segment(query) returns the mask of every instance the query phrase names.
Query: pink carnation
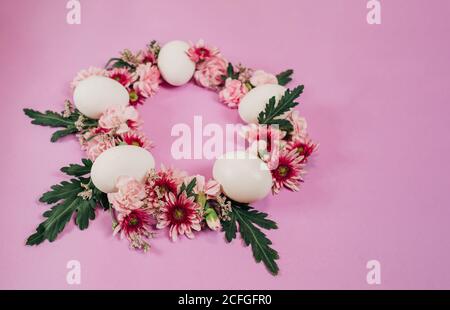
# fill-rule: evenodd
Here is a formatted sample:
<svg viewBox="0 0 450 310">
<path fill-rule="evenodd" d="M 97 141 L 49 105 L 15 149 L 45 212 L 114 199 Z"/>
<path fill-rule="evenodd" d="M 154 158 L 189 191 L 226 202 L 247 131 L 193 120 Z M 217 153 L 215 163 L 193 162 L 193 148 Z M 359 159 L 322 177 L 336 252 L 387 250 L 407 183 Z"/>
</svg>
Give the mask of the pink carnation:
<svg viewBox="0 0 450 310">
<path fill-rule="evenodd" d="M 104 129 L 110 130 L 114 130 L 118 134 L 122 134 L 136 128 L 138 123 L 139 118 L 138 113 L 136 109 L 130 106 L 125 107 L 121 106 L 114 106 L 107 109 L 102 115 L 99 120 L 99 126 Z"/>
<path fill-rule="evenodd" d="M 239 104 L 241 99 L 248 91 L 245 85 L 241 81 L 229 78 L 225 81 L 225 87 L 221 90 L 219 94 L 219 98 L 221 102 L 227 105 L 231 108 L 237 108 Z"/>
<path fill-rule="evenodd" d="M 306 119 L 300 116 L 298 112 L 299 111 L 294 110 L 289 114 L 288 119 L 292 124 L 294 128 L 293 135 L 296 136 L 305 136 L 307 133 L 307 124 Z"/>
<path fill-rule="evenodd" d="M 108 193 L 108 199 L 115 209 L 120 212 L 127 212 L 141 208 L 144 204 L 144 199 L 146 198 L 146 194 L 144 184 L 131 177 L 127 176 L 120 176 L 117 180 L 116 184 L 117 192 L 112 193 Z"/>
<path fill-rule="evenodd" d="M 278 81 L 275 75 L 266 72 L 262 70 L 258 70 L 254 71 L 250 79 L 250 83 L 255 87 L 260 85 L 269 84 L 278 84 Z"/>
<path fill-rule="evenodd" d="M 76 76 L 71 83 L 71 89 L 74 90 L 79 83 L 80 82 L 92 76 L 108 76 L 108 75 L 107 71 L 101 68 L 91 66 L 87 69 L 82 70 L 78 72 Z"/>
<path fill-rule="evenodd" d="M 86 153 L 89 159 L 93 161 L 103 152 L 111 147 L 115 146 L 115 142 L 113 138 L 109 135 L 102 133 L 98 133 L 94 131 L 90 131 L 83 135 L 80 140 L 83 149 Z"/>
<path fill-rule="evenodd" d="M 217 196 L 221 192 L 221 188 L 220 184 L 216 181 L 211 179 L 207 181 L 205 181 L 205 177 L 201 175 L 196 175 L 188 179 L 186 183 L 189 183 L 195 176 L 196 180 L 196 184 L 193 190 L 195 194 L 204 193 L 207 197 L 208 198 L 212 198 Z"/>
<path fill-rule="evenodd" d="M 216 89 L 223 84 L 223 76 L 226 75 L 227 67 L 228 63 L 223 57 L 219 56 L 214 56 L 197 65 L 197 69 L 194 75 L 195 82 L 203 87 L 211 89 Z"/>
<path fill-rule="evenodd" d="M 160 73 L 158 68 L 150 63 L 146 63 L 138 66 L 136 70 L 135 74 L 137 81 L 133 86 L 136 91 L 140 93 L 145 97 L 149 97 L 154 95 L 159 88 L 159 85 L 161 81 L 160 77 Z"/>
</svg>

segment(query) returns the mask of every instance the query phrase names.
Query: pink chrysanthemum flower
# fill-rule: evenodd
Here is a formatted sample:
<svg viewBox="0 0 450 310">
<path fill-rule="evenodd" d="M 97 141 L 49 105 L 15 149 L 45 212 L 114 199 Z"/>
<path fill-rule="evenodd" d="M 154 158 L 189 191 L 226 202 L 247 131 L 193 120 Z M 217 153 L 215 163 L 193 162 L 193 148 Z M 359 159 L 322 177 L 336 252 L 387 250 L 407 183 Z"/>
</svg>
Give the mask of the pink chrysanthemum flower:
<svg viewBox="0 0 450 310">
<path fill-rule="evenodd" d="M 282 187 L 284 187 L 292 191 L 298 191 L 300 182 L 303 182 L 302 175 L 303 169 L 303 165 L 302 163 L 303 157 L 298 155 L 295 150 L 290 151 L 283 149 L 280 153 L 278 159 L 278 164 L 276 168 L 271 171 L 272 175 L 273 183 L 272 189 L 273 193 L 278 193 Z"/>
<path fill-rule="evenodd" d="M 160 73 L 158 68 L 150 63 L 140 65 L 136 68 L 135 75 L 136 81 L 133 86 L 134 89 L 139 92 L 145 97 L 150 97 L 154 95 L 157 91 L 161 82 Z"/>
<path fill-rule="evenodd" d="M 128 87 L 133 81 L 133 75 L 129 72 L 127 68 L 115 68 L 108 72 L 109 77 L 117 81 L 125 87 Z"/>
<path fill-rule="evenodd" d="M 142 105 L 145 102 L 146 98 L 139 90 L 135 90 L 134 88 L 130 88 L 129 91 L 129 104 L 132 106 Z"/>
<path fill-rule="evenodd" d="M 142 52 L 142 63 L 144 64 L 148 63 L 152 64 L 156 64 L 156 57 L 154 53 L 150 50 L 146 50 Z"/>
<path fill-rule="evenodd" d="M 199 40 L 195 45 L 191 42 L 191 47 L 188 49 L 187 54 L 188 56 L 193 62 L 198 63 L 202 61 L 206 60 L 212 57 L 219 55 L 219 51 L 216 47 L 211 48 L 205 44 L 204 40 Z"/>
<path fill-rule="evenodd" d="M 137 131 L 131 131 L 133 132 L 128 132 L 122 135 L 122 137 L 121 137 L 123 141 L 124 142 L 129 145 L 133 145 L 141 147 L 150 150 L 153 146 L 152 142 L 141 132 Z"/>
<path fill-rule="evenodd" d="M 142 209 L 137 209 L 129 212 L 118 212 L 117 217 L 117 225 L 114 229 L 113 235 L 120 233 L 121 238 L 125 237 L 129 240 L 131 248 L 136 249 L 142 250 L 145 252 L 149 249 L 149 245 L 145 240 L 153 236 L 151 228 L 152 221 L 152 217 L 146 210 Z"/>
<path fill-rule="evenodd" d="M 317 145 L 313 143 L 311 139 L 307 136 L 296 136 L 288 143 L 287 148 L 290 151 L 295 151 L 297 155 L 303 157 L 302 162 L 303 163 L 307 163 L 308 159 L 313 153 L 317 149 Z"/>
<path fill-rule="evenodd" d="M 71 83 L 71 89 L 74 90 L 78 84 L 80 82 L 92 76 L 108 76 L 108 72 L 104 69 L 92 66 L 87 69 L 84 69 L 78 72 L 76 76 Z"/>
<path fill-rule="evenodd" d="M 172 193 L 168 193 L 165 204 L 162 209 L 157 219 L 157 228 L 161 229 L 169 226 L 169 235 L 172 241 L 176 241 L 179 235 L 184 235 L 190 239 L 194 238 L 193 230 L 198 231 L 202 230 L 200 225 L 201 219 L 199 205 L 194 202 L 194 196 L 188 198 L 185 193 L 180 194 L 178 197 Z"/>
<path fill-rule="evenodd" d="M 176 195 L 179 187 L 185 179 L 186 175 L 185 173 L 175 169 L 171 168 L 166 168 L 163 164 L 160 171 L 150 174 L 146 182 L 146 188 L 148 199 L 149 206 L 152 208 L 152 213 L 157 214 L 160 210 L 161 206 L 165 203 L 166 194 L 171 193 Z"/>
</svg>

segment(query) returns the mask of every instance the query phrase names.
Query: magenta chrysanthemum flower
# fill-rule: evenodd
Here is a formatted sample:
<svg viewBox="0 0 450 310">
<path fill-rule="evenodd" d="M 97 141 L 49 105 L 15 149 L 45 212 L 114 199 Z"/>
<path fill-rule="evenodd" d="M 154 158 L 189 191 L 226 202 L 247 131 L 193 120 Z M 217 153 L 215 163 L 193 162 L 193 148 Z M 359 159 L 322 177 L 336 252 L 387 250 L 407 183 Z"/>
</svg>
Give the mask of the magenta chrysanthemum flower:
<svg viewBox="0 0 450 310">
<path fill-rule="evenodd" d="M 203 40 L 199 40 L 195 45 L 191 43 L 191 47 L 188 49 L 187 54 L 190 59 L 194 62 L 197 63 L 218 55 L 219 55 L 219 50 L 216 48 L 212 48 L 206 45 L 204 41 Z"/>
<path fill-rule="evenodd" d="M 125 68 L 115 68 L 108 72 L 109 77 L 117 81 L 125 87 L 128 87 L 133 81 L 133 77 L 131 73 Z"/>
<path fill-rule="evenodd" d="M 160 208 L 164 205 L 167 194 L 170 193 L 176 195 L 179 187 L 183 181 L 186 176 L 183 172 L 171 168 L 167 168 L 162 165 L 160 171 L 150 174 L 145 184 L 148 198 L 148 202 L 151 209 L 152 214 L 157 214 L 160 212 Z"/>
<path fill-rule="evenodd" d="M 305 137 L 301 136 L 297 136 L 293 138 L 293 140 L 288 143 L 287 148 L 290 151 L 295 151 L 297 155 L 303 157 L 302 162 L 302 163 L 306 163 L 308 159 L 313 153 L 317 148 L 317 145 L 313 143 L 311 139 L 306 136 Z"/>
<path fill-rule="evenodd" d="M 117 218 L 118 222 L 114 230 L 114 235 L 120 232 L 121 238 L 125 237 L 129 240 L 131 248 L 147 251 L 150 245 L 144 239 L 152 237 L 151 227 L 152 221 L 152 217 L 146 210 L 142 209 L 137 209 L 129 212 L 118 212 Z"/>
<path fill-rule="evenodd" d="M 166 196 L 166 203 L 162 208 L 157 220 L 157 228 L 161 229 L 169 226 L 169 235 L 173 241 L 176 241 L 179 235 L 187 235 L 185 236 L 193 240 L 194 235 L 192 230 L 199 231 L 201 230 L 200 222 L 201 220 L 199 205 L 194 202 L 194 197 L 187 197 L 185 193 L 180 194 L 178 197 L 172 193 L 168 193 Z"/>
<path fill-rule="evenodd" d="M 152 142 L 142 133 L 138 131 L 131 131 L 133 132 L 128 132 L 122 135 L 122 141 L 129 145 L 133 145 L 137 146 L 150 150 L 153 146 Z"/>
<path fill-rule="evenodd" d="M 130 88 L 129 91 L 129 104 L 132 106 L 142 105 L 145 102 L 146 98 L 139 90 L 135 90 L 134 88 Z"/>
<path fill-rule="evenodd" d="M 155 53 L 149 50 L 146 50 L 142 52 L 142 63 L 144 64 L 148 63 L 152 64 L 156 64 L 156 58 Z"/>
<path fill-rule="evenodd" d="M 295 150 L 289 151 L 287 149 L 283 149 L 280 153 L 278 159 L 278 164 L 275 169 L 271 170 L 273 182 L 272 191 L 277 194 L 283 186 L 284 187 L 292 191 L 298 191 L 300 182 L 303 182 L 302 176 L 303 168 L 302 159 L 303 161 L 303 156 L 299 156 Z"/>
</svg>

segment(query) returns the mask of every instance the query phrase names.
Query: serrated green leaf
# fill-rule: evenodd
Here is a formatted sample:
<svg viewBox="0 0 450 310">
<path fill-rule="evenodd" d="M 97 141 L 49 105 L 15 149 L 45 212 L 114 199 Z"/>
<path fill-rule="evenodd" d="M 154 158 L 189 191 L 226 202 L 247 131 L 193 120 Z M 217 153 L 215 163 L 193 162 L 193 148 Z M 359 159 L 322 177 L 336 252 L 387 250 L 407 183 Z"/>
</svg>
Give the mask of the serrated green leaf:
<svg viewBox="0 0 450 310">
<path fill-rule="evenodd" d="M 230 220 L 228 221 L 222 221 L 222 228 L 225 233 L 226 240 L 229 242 L 236 238 L 237 228 L 235 215 L 232 211 L 229 215 L 230 216 Z"/>
<path fill-rule="evenodd" d="M 52 192 L 61 191 L 59 194 L 52 193 L 53 196 L 47 201 L 57 201 L 58 203 L 48 210 L 43 213 L 43 215 L 46 219 L 37 228 L 35 233 L 28 238 L 26 244 L 29 245 L 37 245 L 46 240 L 53 242 L 64 228 L 71 218 L 75 218 L 75 223 L 81 231 L 89 227 L 89 221 L 95 219 L 95 210 L 97 206 L 103 204 L 98 199 L 101 195 L 93 195 L 91 199 L 85 200 L 77 194 L 85 190 L 79 186 L 77 190 L 70 188 L 78 182 L 84 182 L 87 180 L 83 179 L 81 180 L 71 180 L 71 182 L 63 182 L 59 185 L 56 185 L 51 188 L 57 188 Z M 66 190 L 73 189 L 67 192 L 61 190 L 60 186 Z M 66 198 L 59 199 L 62 195 Z"/>
<path fill-rule="evenodd" d="M 37 125 L 53 127 L 65 127 L 73 125 L 73 121 L 69 119 L 65 118 L 59 113 L 51 111 L 46 111 L 43 113 L 35 110 L 29 109 L 23 109 L 24 113 L 29 117 L 34 120 L 30 123 Z"/>
<path fill-rule="evenodd" d="M 80 192 L 84 190 L 81 186 L 81 181 L 78 179 L 72 179 L 69 181 L 63 181 L 59 184 L 51 186 L 51 190 L 43 194 L 39 200 L 41 202 L 49 204 L 57 203 L 59 201 L 65 199 L 69 199 L 77 196 Z"/>
<path fill-rule="evenodd" d="M 284 119 L 275 119 L 273 120 L 272 120 L 270 125 L 272 126 L 274 125 L 278 126 L 278 129 L 284 131 L 288 133 L 292 132 L 294 128 L 293 127 L 292 123 L 288 120 Z"/>
<path fill-rule="evenodd" d="M 77 177 L 86 175 L 90 173 L 92 166 L 92 161 L 88 159 L 82 159 L 82 161 L 83 165 L 75 164 L 71 164 L 68 166 L 61 168 L 62 169 L 60 170 L 68 175 L 74 176 L 78 176 Z"/>
<path fill-rule="evenodd" d="M 136 68 L 135 66 L 131 64 L 120 58 L 112 58 L 106 63 L 105 67 L 106 69 L 121 68 L 128 68 L 132 70 L 135 70 Z"/>
<path fill-rule="evenodd" d="M 276 75 L 278 82 L 278 84 L 283 86 L 287 84 L 292 81 L 292 79 L 291 77 L 294 72 L 292 69 L 288 69 L 288 70 L 282 72 Z"/>
<path fill-rule="evenodd" d="M 90 178 L 82 177 L 89 174 L 92 166 L 92 161 L 88 159 L 82 159 L 82 165 L 76 164 L 71 164 L 65 167 L 61 168 L 61 172 L 78 177 L 67 181 L 63 181 L 59 184 L 51 186 L 51 190 L 43 194 L 39 201 L 49 204 L 56 204 L 50 209 L 44 212 L 43 216 L 47 219 L 36 228 L 36 232 L 27 239 L 26 245 L 37 245 L 48 239 L 51 242 L 55 240 L 57 236 L 64 228 L 67 223 L 71 218 L 75 218 L 75 223 L 81 231 L 89 227 L 89 221 L 95 219 L 95 210 L 97 206 L 101 207 L 105 210 L 109 208 L 109 202 L 106 194 L 102 192 L 93 186 Z M 90 196 L 88 191 L 92 191 Z"/>
<path fill-rule="evenodd" d="M 267 125 L 273 124 L 274 120 L 290 110 L 295 107 L 298 103 L 294 101 L 301 95 L 304 89 L 304 85 L 300 85 L 293 89 L 294 90 L 287 89 L 284 94 L 276 104 L 276 97 L 271 97 L 269 101 L 266 105 L 265 110 L 261 112 L 258 116 L 258 122 L 261 124 L 269 124 Z"/>
<path fill-rule="evenodd" d="M 49 210 L 44 213 L 44 215 L 47 219 L 39 225 L 37 229 L 35 234 L 29 237 L 27 244 L 32 245 L 36 245 L 46 240 L 53 242 L 56 238 L 59 233 L 63 230 L 65 226 L 71 218 L 76 209 L 81 202 L 85 201 L 79 197 L 74 197 L 56 205 Z"/>
<path fill-rule="evenodd" d="M 196 178 L 193 178 L 187 185 L 184 183 L 181 185 L 180 190 L 180 194 L 183 194 L 181 193 L 186 192 L 186 196 L 189 197 L 193 195 L 193 190 L 196 184 Z"/>
<path fill-rule="evenodd" d="M 76 209 L 76 215 L 75 222 L 78 227 L 82 230 L 88 228 L 89 224 L 89 220 L 94 220 L 95 218 L 95 208 L 96 206 L 94 201 L 92 200 L 83 200 L 78 206 Z"/>
<path fill-rule="evenodd" d="M 68 128 L 59 130 L 53 133 L 51 137 L 51 142 L 55 142 L 61 138 L 78 132 L 78 130 L 77 128 L 73 126 L 69 126 Z"/>
<path fill-rule="evenodd" d="M 93 199 L 96 203 L 97 205 L 101 207 L 105 210 L 107 210 L 110 208 L 110 204 L 106 193 L 101 192 L 101 191 L 94 187 L 93 190 Z"/>
<path fill-rule="evenodd" d="M 71 114 L 66 117 L 59 113 L 51 111 L 45 111 L 44 113 L 30 109 L 24 109 L 24 113 L 28 116 L 33 119 L 31 123 L 37 125 L 52 127 L 57 128 L 64 128 L 55 132 L 54 132 L 51 138 L 51 142 L 55 142 L 61 138 L 73 134 L 77 133 L 80 131 L 75 124 L 79 119 L 82 114 L 77 110 L 73 111 Z M 95 127 L 98 125 L 98 121 L 87 117 L 83 115 L 83 130 Z"/>
<path fill-rule="evenodd" d="M 274 221 L 267 219 L 267 214 L 258 211 L 246 204 L 242 204 L 231 200 L 232 211 L 230 214 L 230 221 L 222 221 L 222 227 L 225 232 L 226 240 L 229 242 L 236 238 L 237 229 L 239 225 L 239 232 L 246 246 L 251 246 L 254 257 L 257 263 L 262 261 L 269 271 L 274 275 L 278 274 L 279 268 L 276 262 L 279 257 L 277 251 L 270 247 L 272 243 L 261 230 L 260 227 L 266 229 L 277 229 L 277 225 Z"/>
<path fill-rule="evenodd" d="M 227 70 L 227 75 L 228 77 L 232 77 L 234 74 L 234 69 L 232 63 L 228 63 Z"/>
<path fill-rule="evenodd" d="M 240 210 L 245 213 L 247 218 L 248 218 L 255 224 L 262 228 L 269 230 L 274 229 L 278 229 L 277 223 L 272 220 L 268 219 L 267 220 L 268 214 L 264 213 L 257 210 L 251 207 L 247 204 L 240 203 L 235 201 L 232 201 L 234 205 L 239 207 Z"/>
<path fill-rule="evenodd" d="M 228 78 L 234 79 L 238 79 L 239 77 L 239 72 L 234 72 L 234 68 L 232 64 L 233 63 L 228 63 L 227 70 L 227 74 L 225 79 Z"/>
<path fill-rule="evenodd" d="M 26 245 L 37 245 L 41 243 L 45 240 L 44 232 L 45 230 L 42 225 L 39 225 L 35 233 L 28 237 L 27 242 L 26 240 Z"/>
</svg>

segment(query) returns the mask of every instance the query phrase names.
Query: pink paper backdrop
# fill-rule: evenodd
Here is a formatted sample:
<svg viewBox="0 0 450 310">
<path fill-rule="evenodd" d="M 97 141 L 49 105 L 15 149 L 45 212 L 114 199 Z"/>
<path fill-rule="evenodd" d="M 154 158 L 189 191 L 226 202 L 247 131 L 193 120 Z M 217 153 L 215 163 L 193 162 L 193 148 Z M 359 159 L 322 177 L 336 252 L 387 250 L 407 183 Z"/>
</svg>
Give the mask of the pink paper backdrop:
<svg viewBox="0 0 450 310">
<path fill-rule="evenodd" d="M 400 0 L 382 1 L 382 25 L 372 26 L 366 23 L 366 0 L 255 1 L 158 1 L 82 0 L 82 25 L 66 24 L 66 1 L 2 0 L 0 6 L 1 81 L 0 124 L 1 133 L 0 288 L 121 289 L 378 289 L 450 288 L 449 217 L 450 87 L 449 0 Z M 193 241 L 184 239 L 173 245 L 162 233 L 153 243 L 153 253 L 145 255 L 128 250 L 127 243 L 111 237 L 109 214 L 100 214 L 89 230 L 81 232 L 72 223 L 55 243 L 26 248 L 25 240 L 41 220 L 45 206 L 36 201 L 42 193 L 64 178 L 58 168 L 80 159 L 82 154 L 75 140 L 70 138 L 54 144 L 49 143 L 50 129 L 30 125 L 21 108 L 62 109 L 63 100 L 69 96 L 68 84 L 79 69 L 93 65 L 102 66 L 106 60 L 124 48 L 139 49 L 154 38 L 164 42 L 174 39 L 195 40 L 202 38 L 218 46 L 231 61 L 274 72 L 293 67 L 296 72 L 293 84 L 303 83 L 307 86 L 299 109 L 307 117 L 312 137 L 321 144 L 320 152 L 310 167 L 306 182 L 299 193 L 285 192 L 254 205 L 272 215 L 281 228 L 269 233 L 279 254 L 281 271 L 278 277 L 271 277 L 261 264 L 255 264 L 251 252 L 238 241 L 225 245 L 222 234 L 202 233 Z M 216 95 L 191 84 L 177 88 L 165 88 L 140 110 L 145 120 L 145 130 L 158 146 L 153 153 L 158 163 L 172 164 L 189 172 L 210 175 L 212 162 L 203 160 L 176 161 L 170 156 L 171 126 L 182 121 L 192 125 L 194 115 L 202 115 L 204 122 L 233 123 L 239 121 L 237 113 L 219 104 Z M 381 262 L 382 285 L 372 286 L 366 283 L 366 263 L 372 258 Z M 73 258 L 81 262 L 82 285 L 67 285 L 65 264 Z"/>
</svg>

